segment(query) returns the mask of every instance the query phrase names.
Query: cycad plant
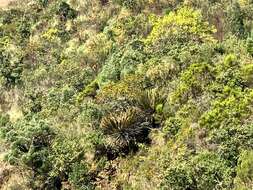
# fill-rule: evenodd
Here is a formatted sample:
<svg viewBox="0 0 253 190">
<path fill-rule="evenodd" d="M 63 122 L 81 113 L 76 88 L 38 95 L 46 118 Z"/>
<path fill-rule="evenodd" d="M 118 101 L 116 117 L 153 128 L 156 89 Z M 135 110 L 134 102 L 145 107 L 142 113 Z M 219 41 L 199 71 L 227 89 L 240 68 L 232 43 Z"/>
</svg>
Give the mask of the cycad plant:
<svg viewBox="0 0 253 190">
<path fill-rule="evenodd" d="M 109 137 L 109 142 L 111 146 L 121 148 L 129 147 L 139 142 L 145 142 L 147 139 L 149 131 L 149 122 L 145 115 L 140 109 L 136 108 L 131 108 L 126 111 L 118 114 L 111 114 L 103 118 L 100 125 L 105 135 Z"/>
</svg>

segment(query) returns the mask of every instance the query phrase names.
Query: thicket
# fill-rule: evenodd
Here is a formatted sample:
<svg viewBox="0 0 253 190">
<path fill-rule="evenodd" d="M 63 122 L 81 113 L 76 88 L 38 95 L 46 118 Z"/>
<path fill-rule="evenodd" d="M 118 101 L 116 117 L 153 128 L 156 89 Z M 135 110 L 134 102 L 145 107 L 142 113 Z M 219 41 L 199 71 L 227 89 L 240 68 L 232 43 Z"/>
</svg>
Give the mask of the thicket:
<svg viewBox="0 0 253 190">
<path fill-rule="evenodd" d="M 204 190 L 223 189 L 246 190 L 253 188 L 253 71 L 253 2 L 249 0 L 237 1 L 216 0 L 212 1 L 183 0 L 26 0 L 14 2 L 6 8 L 0 10 L 0 134 L 4 157 L 1 162 L 12 165 L 19 170 L 24 180 L 23 189 L 75 189 L 79 190 L 104 189 L 133 189 Z M 13 189 L 22 187 L 12 184 Z"/>
</svg>

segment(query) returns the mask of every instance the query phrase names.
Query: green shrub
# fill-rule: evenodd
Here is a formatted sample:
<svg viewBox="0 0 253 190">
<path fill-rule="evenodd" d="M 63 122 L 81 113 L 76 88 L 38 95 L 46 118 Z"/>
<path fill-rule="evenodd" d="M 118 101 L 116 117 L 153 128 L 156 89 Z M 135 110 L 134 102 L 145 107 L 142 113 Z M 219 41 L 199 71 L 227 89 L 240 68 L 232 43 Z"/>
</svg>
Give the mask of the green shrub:
<svg viewBox="0 0 253 190">
<path fill-rule="evenodd" d="M 105 110 L 99 105 L 93 102 L 85 102 L 80 106 L 81 108 L 80 115 L 78 117 L 79 120 L 81 125 L 87 125 L 91 127 L 98 128 L 99 124 Z"/>
<path fill-rule="evenodd" d="M 144 8 L 144 1 L 142 0 L 114 0 L 114 2 L 128 9 L 132 10 L 139 11 L 143 8 Z"/>
<path fill-rule="evenodd" d="M 92 82 L 84 88 L 84 90 L 80 93 L 79 94 L 77 98 L 77 101 L 80 102 L 86 97 L 95 97 L 97 93 L 97 91 L 99 88 L 97 81 L 94 81 Z"/>
<path fill-rule="evenodd" d="M 231 174 L 232 170 L 226 166 L 225 161 L 220 159 L 215 153 L 207 152 L 203 152 L 195 156 L 190 160 L 179 163 L 170 167 L 166 172 L 164 182 L 161 188 L 166 189 L 184 190 L 189 189 L 203 190 L 224 189 L 228 189 L 232 187 Z"/>
<path fill-rule="evenodd" d="M 251 36 L 247 38 L 247 50 L 250 55 L 253 56 L 253 31 L 251 35 Z"/>
<path fill-rule="evenodd" d="M 240 122 L 241 119 L 246 118 L 249 116 L 250 112 L 251 98 L 252 94 L 251 90 L 249 91 L 242 92 L 241 89 L 236 90 L 236 88 L 231 91 L 231 88 L 227 87 L 229 88 L 224 88 L 223 95 L 225 97 L 222 97 L 213 101 L 210 110 L 204 113 L 199 121 L 200 125 L 204 127 L 211 128 L 219 128 L 223 126 L 225 126 L 232 122 L 236 125 Z"/>
<path fill-rule="evenodd" d="M 0 113 L 0 123 L 1 129 L 7 125 L 10 121 L 9 115 Z"/>
<path fill-rule="evenodd" d="M 227 22 L 227 26 L 231 32 L 233 34 L 237 35 L 239 37 L 244 37 L 245 35 L 244 19 L 243 16 L 244 16 L 239 3 L 236 1 L 234 1 L 228 6 L 226 11 L 227 13 L 227 18 L 226 16 Z"/>
<path fill-rule="evenodd" d="M 146 56 L 146 55 L 144 51 L 144 43 L 139 40 L 133 40 L 124 46 L 119 50 L 115 51 L 103 67 L 101 72 L 99 74 L 97 80 L 98 78 L 98 83 L 100 87 L 101 87 L 111 82 L 117 81 L 121 79 L 124 79 L 126 76 L 134 73 L 138 65 L 145 62 Z"/>
<path fill-rule="evenodd" d="M 253 69 L 253 64 L 245 64 L 247 65 L 243 65 L 241 69 L 242 80 L 244 80 L 245 84 L 250 87 L 252 87 L 253 83 L 253 77 L 252 79 Z"/>
<path fill-rule="evenodd" d="M 214 145 L 218 145 L 216 148 L 216 152 L 224 159 L 228 161 L 226 162 L 232 166 L 232 167 L 236 167 L 237 163 L 238 163 L 238 159 L 240 152 L 241 149 L 250 148 L 252 148 L 252 142 L 253 130 L 252 125 L 241 125 L 239 120 L 232 119 L 226 123 L 228 124 L 219 129 L 217 129 L 209 133 L 209 143 Z"/>
<path fill-rule="evenodd" d="M 12 129 L 12 125 L 10 121 L 10 116 L 6 114 L 0 113 L 0 139 L 4 138 L 2 139 L 6 138 L 7 133 Z"/>
<path fill-rule="evenodd" d="M 180 80 L 180 82 L 176 89 L 173 93 L 170 98 L 172 103 L 179 102 L 182 104 L 188 101 L 188 99 L 192 98 L 196 98 L 201 94 L 203 93 L 207 85 L 212 82 L 212 71 L 209 65 L 205 63 L 202 63 L 198 64 L 194 64 L 190 65 L 188 69 L 181 73 Z"/>
<path fill-rule="evenodd" d="M 20 84 L 23 70 L 23 53 L 21 52 L 19 47 L 17 47 L 10 43 L 8 38 L 0 38 L 0 80 L 3 81 L 1 85 L 7 86 L 8 87 Z"/>
<path fill-rule="evenodd" d="M 180 166 L 172 167 L 168 170 L 166 171 L 166 175 L 164 181 L 165 181 L 162 185 L 161 189 L 167 189 L 180 190 L 193 189 L 197 189 L 194 183 L 193 179 L 193 175 L 190 170 L 191 169 L 186 166 L 181 164 Z"/>
<path fill-rule="evenodd" d="M 152 90 L 147 90 L 138 95 L 137 96 L 136 98 L 137 104 L 142 110 L 148 113 L 154 113 L 156 112 L 160 114 L 162 113 L 163 104 L 165 103 L 166 99 L 165 95 L 163 95 L 162 91 L 159 90 L 161 89 L 150 89 Z"/>
<path fill-rule="evenodd" d="M 8 143 L 10 143 L 11 147 L 9 152 L 6 157 L 7 161 L 13 164 L 17 164 L 24 165 L 29 168 L 34 172 L 42 175 L 50 170 L 50 166 L 48 158 L 51 143 L 55 135 L 54 131 L 53 131 L 45 121 L 34 118 L 30 120 L 24 120 L 26 119 L 21 120 L 13 125 L 6 134 L 6 139 Z"/>
<path fill-rule="evenodd" d="M 209 26 L 207 22 L 204 22 L 200 11 L 195 11 L 194 9 L 187 7 L 182 7 L 175 12 L 171 12 L 167 15 L 163 16 L 162 18 L 154 19 L 155 22 L 153 23 L 154 27 L 149 35 L 146 40 L 146 43 L 153 46 L 159 50 L 157 51 L 165 51 L 168 47 L 171 44 L 175 45 L 186 44 L 191 41 L 196 41 L 201 43 L 202 42 L 213 41 L 211 34 L 215 31 L 214 28 Z"/>
<path fill-rule="evenodd" d="M 50 0 L 37 0 L 39 4 L 43 6 L 44 7 L 46 7 L 48 5 L 49 1 Z"/>
<path fill-rule="evenodd" d="M 240 156 L 238 161 L 238 165 L 236 171 L 237 171 L 237 175 L 235 179 L 235 184 L 236 188 L 235 189 L 241 190 L 252 189 L 253 187 L 253 182 L 252 184 L 253 178 L 253 153 L 250 149 L 249 151 L 245 150 L 240 154 Z"/>
<path fill-rule="evenodd" d="M 56 138 L 52 144 L 51 149 L 52 147 L 49 157 L 52 167 L 49 174 L 51 178 L 58 178 L 62 181 L 68 181 L 74 185 L 78 189 L 92 189 L 92 176 L 90 172 L 90 167 L 86 160 L 85 155 L 85 151 L 87 151 L 86 147 L 87 145 L 82 144 L 83 139 L 78 138 L 72 139 L 71 137 L 65 136 L 60 136 Z"/>
<path fill-rule="evenodd" d="M 88 175 L 89 173 L 89 169 L 86 164 L 80 163 L 74 163 L 72 167 L 69 176 L 69 181 L 73 184 L 76 189 L 85 190 L 91 190 L 95 188 L 91 182 L 92 180 L 92 176 Z"/>
<path fill-rule="evenodd" d="M 172 117 L 168 119 L 165 122 L 165 126 L 163 128 L 163 132 L 164 132 L 166 137 L 170 138 L 175 136 L 181 128 L 182 126 L 182 121 L 181 123 L 180 119 Z"/>
<path fill-rule="evenodd" d="M 64 2 L 60 2 L 57 8 L 56 13 L 61 17 L 64 19 L 73 19 L 77 17 L 77 11 L 76 11 L 72 8 L 71 8 L 69 4 L 63 1 Z"/>
</svg>

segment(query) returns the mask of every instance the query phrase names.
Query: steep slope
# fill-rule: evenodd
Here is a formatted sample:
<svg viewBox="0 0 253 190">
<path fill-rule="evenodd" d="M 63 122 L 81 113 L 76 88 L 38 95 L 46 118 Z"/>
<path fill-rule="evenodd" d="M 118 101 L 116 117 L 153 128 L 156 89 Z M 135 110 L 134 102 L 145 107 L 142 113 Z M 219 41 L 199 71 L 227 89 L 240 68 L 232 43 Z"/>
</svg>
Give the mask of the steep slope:
<svg viewBox="0 0 253 190">
<path fill-rule="evenodd" d="M 51 190 L 58 189 L 84 190 L 97 189 L 129 189 L 140 190 L 144 189 L 193 190 L 253 189 L 253 125 L 252 121 L 253 81 L 253 36 L 252 31 L 253 3 L 249 1 L 217 1 L 116 0 L 28 0 L 18 2 L 14 5 L 0 11 L 0 129 L 2 160 L 1 165 L 14 171 L 9 180 L 5 179 L 4 188 Z"/>
</svg>

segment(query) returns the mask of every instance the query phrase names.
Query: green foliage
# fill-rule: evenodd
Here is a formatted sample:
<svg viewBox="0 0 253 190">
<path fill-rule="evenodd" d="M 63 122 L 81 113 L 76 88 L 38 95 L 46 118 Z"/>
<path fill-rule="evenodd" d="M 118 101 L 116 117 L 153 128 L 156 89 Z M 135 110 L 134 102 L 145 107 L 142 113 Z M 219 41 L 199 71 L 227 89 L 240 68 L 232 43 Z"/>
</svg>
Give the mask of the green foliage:
<svg viewBox="0 0 253 190">
<path fill-rule="evenodd" d="M 64 19 L 73 19 L 77 17 L 77 12 L 75 10 L 71 8 L 69 4 L 63 1 L 61 2 L 60 2 L 57 8 L 56 13 L 61 17 Z"/>
<path fill-rule="evenodd" d="M 34 118 L 30 120 L 21 120 L 14 125 L 6 131 L 5 137 L 11 145 L 11 149 L 6 158 L 10 163 L 15 164 L 23 164 L 31 169 L 35 172 L 41 174 L 49 171 L 49 162 L 48 158 L 51 142 L 55 135 L 53 131 L 46 122 Z"/>
<path fill-rule="evenodd" d="M 207 152 L 203 152 L 198 155 L 194 157 L 188 162 L 182 161 L 184 162 L 179 163 L 175 166 L 173 166 L 166 171 L 165 177 L 165 181 L 162 187 L 164 189 L 176 189 L 174 190 L 195 189 L 202 190 L 207 189 L 207 190 L 228 188 L 231 187 L 231 182 L 229 179 L 232 171 L 227 167 L 223 160 L 219 159 L 219 158 L 215 153 Z"/>
<path fill-rule="evenodd" d="M 72 171 L 69 175 L 69 181 L 73 184 L 76 189 L 85 190 L 89 190 L 94 189 L 94 186 L 90 183 L 91 179 L 91 176 L 87 175 L 89 171 L 86 165 L 85 165 L 81 163 L 75 163 L 72 167 Z"/>
<path fill-rule="evenodd" d="M 96 91 L 97 91 L 99 87 L 96 81 L 91 82 L 89 85 L 87 85 L 83 91 L 84 92 L 81 92 L 78 96 L 78 100 L 76 101 L 80 101 L 85 97 L 89 97 L 87 96 L 91 97 L 95 97 L 96 95 Z"/>
<path fill-rule="evenodd" d="M 142 42 L 138 40 L 135 40 L 135 41 L 128 43 L 126 46 L 112 54 L 112 55 L 108 61 L 104 66 L 102 70 L 98 76 L 98 80 L 99 86 L 102 86 L 106 84 L 111 81 L 116 81 L 122 79 L 127 75 L 134 73 L 135 70 L 137 66 L 145 61 L 145 54 L 144 49 L 143 51 L 144 46 Z"/>
<path fill-rule="evenodd" d="M 179 80 L 180 80 L 179 86 L 177 88 L 171 98 L 173 102 L 179 101 L 182 103 L 186 101 L 191 97 L 196 98 L 199 94 L 205 90 L 205 86 L 207 86 L 206 81 L 207 83 L 212 80 L 210 79 L 212 78 L 210 66 L 209 65 L 205 63 L 200 63 L 202 64 L 192 64 L 186 71 L 182 73 Z"/>
<path fill-rule="evenodd" d="M 140 9 L 142 9 L 144 5 L 145 2 L 142 0 L 114 0 L 114 2 L 128 9 L 136 11 L 140 11 Z"/>
<path fill-rule="evenodd" d="M 182 126 L 182 121 L 181 123 L 180 119 L 172 117 L 173 118 L 170 118 L 165 121 L 165 125 L 163 129 L 164 134 L 165 132 L 166 137 L 170 138 L 175 136 L 181 128 Z"/>
<path fill-rule="evenodd" d="M 242 74 L 242 79 L 245 81 L 246 85 L 251 87 L 252 85 L 252 81 L 253 83 L 252 78 L 253 68 L 253 64 L 246 64 L 248 65 L 244 65 L 241 70 L 242 70 L 241 73 L 242 73 L 241 76 Z"/>
<path fill-rule="evenodd" d="M 232 34 L 237 35 L 239 37 L 243 37 L 245 34 L 245 30 L 243 18 L 243 14 L 241 10 L 241 8 L 238 2 L 234 1 L 228 6 L 227 11 L 227 19 L 229 30 L 230 30 Z"/>
<path fill-rule="evenodd" d="M 141 39 L 142 37 L 146 37 L 149 33 L 151 29 L 151 24 L 145 14 L 139 14 L 135 15 L 127 14 L 123 14 L 121 17 L 109 20 L 108 24 L 109 25 L 104 28 L 104 32 L 108 38 L 115 42 L 117 44 L 122 45 L 129 42 L 131 40 Z"/>
<path fill-rule="evenodd" d="M 234 189 L 242 190 L 247 189 L 251 189 L 253 186 L 252 182 L 253 174 L 253 152 L 251 151 L 244 150 L 240 155 L 239 159 L 239 163 L 237 167 L 237 176 L 235 179 L 235 184 L 236 188 Z"/>
<path fill-rule="evenodd" d="M 196 11 L 191 8 L 184 7 L 175 12 L 171 12 L 167 15 L 166 15 L 161 18 L 154 19 L 153 28 L 146 40 L 146 43 L 155 46 L 154 48 L 159 48 L 164 52 L 167 48 L 166 46 L 171 43 L 175 44 L 176 41 L 179 44 L 184 44 L 191 41 L 203 42 L 212 41 L 214 40 L 211 35 L 214 31 L 214 28 L 210 27 L 207 22 L 202 22 L 202 17 L 200 11 Z M 162 50 L 162 48 L 165 48 L 165 50 Z"/>
<path fill-rule="evenodd" d="M 253 78 L 252 29 L 253 5 L 251 0 L 220 1 L 168 0 L 40 0 L 29 1 L 16 1 L 10 6 L 0 10 L 0 137 L 1 155 L 5 155 L 5 161 L 0 159 L 0 166 L 11 165 L 12 172 L 8 182 L 3 183 L 3 190 L 18 186 L 10 184 L 15 175 L 23 176 L 28 183 L 26 189 L 84 189 L 190 189 L 194 190 L 229 189 L 252 189 L 252 163 L 253 137 L 252 118 Z"/>
<path fill-rule="evenodd" d="M 0 75 L 1 85 L 10 86 L 16 85 L 20 83 L 23 69 L 23 56 L 21 51 L 20 53 L 20 48 L 19 48 L 14 45 L 9 43 L 9 39 L 6 37 L 0 39 L 0 51 L 1 49 L 0 58 Z"/>
<path fill-rule="evenodd" d="M 103 115 L 104 110 L 101 107 L 101 106 L 93 102 L 89 101 L 90 102 L 86 102 L 81 105 L 81 111 L 79 116 L 80 122 L 81 124 L 90 126 L 96 128 L 98 128 L 99 124 L 99 122 L 101 119 Z"/>
<path fill-rule="evenodd" d="M 52 164 L 52 168 L 49 174 L 51 178 L 60 177 L 61 181 L 63 181 L 68 180 L 68 176 L 69 174 L 69 181 L 77 188 L 83 189 L 87 188 L 88 189 L 92 187 L 91 181 L 92 181 L 90 173 L 90 167 L 85 161 L 85 148 L 82 143 L 81 145 L 82 139 L 72 139 L 66 136 L 65 136 L 58 138 L 53 142 L 52 147 L 51 154 L 49 159 L 51 160 Z"/>
<path fill-rule="evenodd" d="M 235 123 L 239 123 L 239 120 L 233 119 L 236 121 L 232 121 L 222 128 L 220 129 L 215 130 L 212 132 L 210 134 L 209 140 L 208 140 L 210 144 L 219 144 L 219 145 L 216 149 L 217 153 L 219 153 L 220 157 L 221 157 L 227 160 L 227 163 L 234 167 L 235 166 L 237 165 L 238 159 L 240 153 L 240 149 L 251 148 L 252 148 L 251 142 L 252 143 L 253 130 L 252 125 L 247 125 L 241 126 Z"/>
<path fill-rule="evenodd" d="M 213 128 L 218 128 L 222 126 L 225 126 L 233 121 L 234 125 L 239 123 L 237 122 L 246 117 L 250 114 L 250 109 L 252 93 L 251 91 L 248 91 L 240 93 L 240 90 L 238 94 L 233 94 L 229 95 L 224 99 L 217 100 L 213 102 L 213 104 L 211 108 L 208 112 L 204 113 L 199 123 L 203 126 Z"/>
<path fill-rule="evenodd" d="M 72 139 L 66 136 L 60 136 L 56 137 L 56 133 L 49 126 L 45 121 L 34 118 L 25 120 L 22 120 L 2 131 L 5 135 L 5 138 L 10 145 L 10 150 L 5 159 L 12 164 L 19 165 L 30 169 L 36 177 L 35 181 L 31 182 L 35 188 L 49 188 L 53 189 L 58 188 L 54 181 L 59 179 L 60 183 L 68 180 L 68 175 L 70 175 L 70 182 L 77 187 L 92 187 L 91 181 L 92 181 L 89 171 L 89 166 L 85 161 L 85 147 L 81 144 L 82 140 L 80 139 Z M 43 184 L 43 180 L 47 180 L 48 184 Z"/>
<path fill-rule="evenodd" d="M 8 120 L 10 120 L 9 115 L 7 115 L 1 114 L 0 117 L 0 124 L 1 128 L 7 125 L 10 121 Z"/>
<path fill-rule="evenodd" d="M 163 96 L 162 92 L 157 89 L 153 89 L 151 90 L 147 90 L 143 92 L 138 96 L 137 97 L 137 102 L 140 108 L 145 111 L 147 112 L 151 112 L 152 113 L 156 111 L 156 112 L 161 113 L 162 111 L 163 103 L 164 103 L 166 98 Z"/>
<path fill-rule="evenodd" d="M 250 37 L 247 38 L 247 50 L 250 55 L 253 56 L 253 32 Z"/>
<path fill-rule="evenodd" d="M 48 5 L 49 1 L 50 0 L 37 0 L 39 4 L 40 4 L 44 7 L 46 7 Z"/>
</svg>

